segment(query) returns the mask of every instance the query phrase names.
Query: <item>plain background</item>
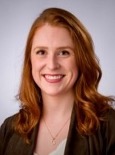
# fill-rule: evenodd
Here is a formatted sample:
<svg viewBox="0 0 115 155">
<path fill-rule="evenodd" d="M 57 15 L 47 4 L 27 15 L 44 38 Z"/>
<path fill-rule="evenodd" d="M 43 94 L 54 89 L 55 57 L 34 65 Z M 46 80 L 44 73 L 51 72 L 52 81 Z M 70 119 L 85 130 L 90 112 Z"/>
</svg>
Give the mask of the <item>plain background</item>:
<svg viewBox="0 0 115 155">
<path fill-rule="evenodd" d="M 32 23 L 42 10 L 48 7 L 59 7 L 64 8 L 70 11 L 78 17 L 86 27 L 92 36 L 95 46 L 95 50 L 100 60 L 101 67 L 103 72 L 103 76 L 99 86 L 99 90 L 102 94 L 107 95 L 115 95 L 115 81 L 114 83 L 115 75 L 115 34 L 115 0 L 0 0 L 0 125 L 5 118 L 17 112 L 19 108 L 19 105 L 15 99 L 16 93 L 17 95 L 20 80 L 21 72 L 23 61 L 23 57 L 27 36 L 30 29 Z"/>
</svg>

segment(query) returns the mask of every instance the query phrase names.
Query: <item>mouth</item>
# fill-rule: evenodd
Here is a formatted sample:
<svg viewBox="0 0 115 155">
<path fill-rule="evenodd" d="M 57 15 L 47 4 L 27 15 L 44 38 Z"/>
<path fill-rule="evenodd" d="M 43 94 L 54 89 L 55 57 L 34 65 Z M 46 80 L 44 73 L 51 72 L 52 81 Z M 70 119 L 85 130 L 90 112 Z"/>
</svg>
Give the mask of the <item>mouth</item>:
<svg viewBox="0 0 115 155">
<path fill-rule="evenodd" d="M 55 75 L 49 74 L 45 74 L 43 75 L 46 81 L 49 82 L 53 83 L 58 82 L 60 82 L 63 78 L 65 75 L 61 74 L 53 74 Z"/>
</svg>

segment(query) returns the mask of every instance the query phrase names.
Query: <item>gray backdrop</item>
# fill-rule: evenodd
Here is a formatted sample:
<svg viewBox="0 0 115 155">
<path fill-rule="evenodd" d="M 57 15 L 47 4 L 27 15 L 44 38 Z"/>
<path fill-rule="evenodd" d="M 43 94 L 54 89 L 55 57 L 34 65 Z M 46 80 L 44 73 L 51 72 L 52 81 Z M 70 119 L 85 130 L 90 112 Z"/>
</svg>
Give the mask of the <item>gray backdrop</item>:
<svg viewBox="0 0 115 155">
<path fill-rule="evenodd" d="M 92 35 L 95 45 L 95 49 L 98 56 L 100 60 L 103 73 L 103 76 L 99 87 L 99 91 L 105 95 L 115 95 L 115 81 L 114 83 L 115 75 L 115 63 L 114 59 L 115 59 L 114 53 L 115 49 L 115 0 L 0 0 L 0 125 L 5 118 L 17 112 L 19 108 L 18 109 L 18 104 L 15 98 L 15 94 L 16 96 L 18 90 L 20 78 L 23 59 L 23 55 L 27 36 L 31 25 L 33 21 L 37 16 L 44 8 L 51 7 L 59 7 L 64 8 L 70 11 L 76 15 L 84 24 Z"/>
</svg>

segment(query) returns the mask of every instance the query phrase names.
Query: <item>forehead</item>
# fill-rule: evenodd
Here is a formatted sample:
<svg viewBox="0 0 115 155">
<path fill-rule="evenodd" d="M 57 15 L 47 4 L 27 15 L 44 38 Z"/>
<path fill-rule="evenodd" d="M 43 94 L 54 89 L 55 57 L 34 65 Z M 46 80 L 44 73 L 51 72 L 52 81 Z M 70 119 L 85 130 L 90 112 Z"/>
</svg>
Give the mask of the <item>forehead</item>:
<svg viewBox="0 0 115 155">
<path fill-rule="evenodd" d="M 58 44 L 63 45 L 63 46 L 68 44 L 73 47 L 73 41 L 70 33 L 69 30 L 66 29 L 66 28 L 59 26 L 53 26 L 49 24 L 44 24 L 44 25 L 38 28 L 35 33 L 33 39 L 33 45 L 40 44 L 50 44 L 54 45 Z"/>
</svg>

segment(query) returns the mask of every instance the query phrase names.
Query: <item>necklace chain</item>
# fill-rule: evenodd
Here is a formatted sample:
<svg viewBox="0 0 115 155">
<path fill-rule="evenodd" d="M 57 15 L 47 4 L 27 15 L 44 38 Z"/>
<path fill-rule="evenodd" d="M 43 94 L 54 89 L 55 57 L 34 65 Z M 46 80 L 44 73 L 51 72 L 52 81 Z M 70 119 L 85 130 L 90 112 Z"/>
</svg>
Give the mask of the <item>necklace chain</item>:
<svg viewBox="0 0 115 155">
<path fill-rule="evenodd" d="M 69 117 L 64 124 L 60 129 L 54 137 L 51 131 L 44 118 L 43 119 L 43 120 L 48 131 L 52 139 L 52 144 L 55 145 L 56 143 L 56 139 L 61 132 L 63 130 L 70 118 L 71 117 Z"/>
</svg>

